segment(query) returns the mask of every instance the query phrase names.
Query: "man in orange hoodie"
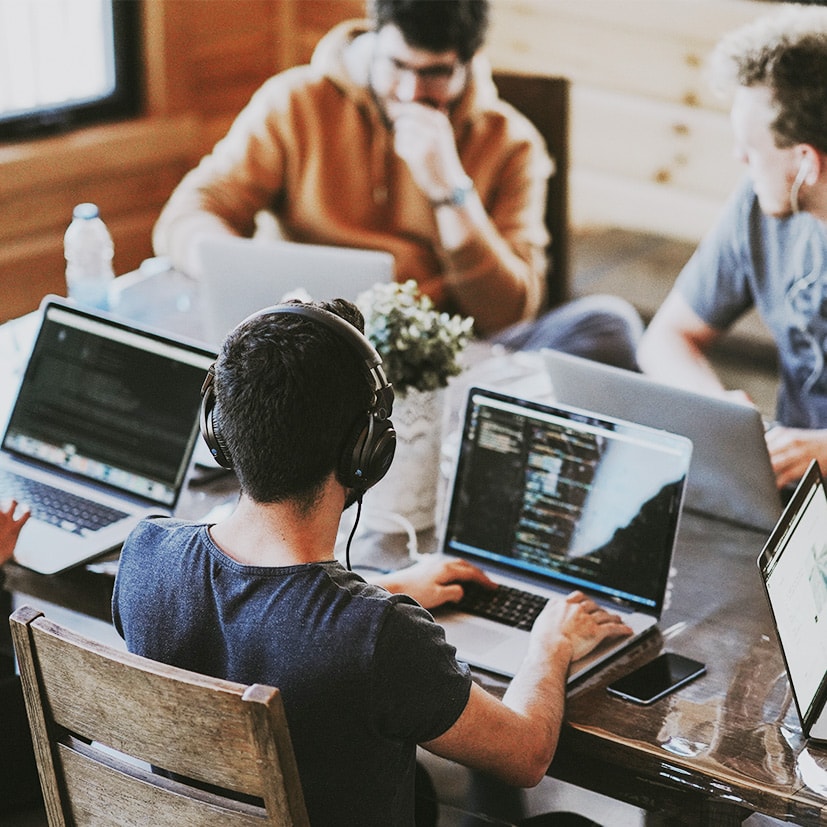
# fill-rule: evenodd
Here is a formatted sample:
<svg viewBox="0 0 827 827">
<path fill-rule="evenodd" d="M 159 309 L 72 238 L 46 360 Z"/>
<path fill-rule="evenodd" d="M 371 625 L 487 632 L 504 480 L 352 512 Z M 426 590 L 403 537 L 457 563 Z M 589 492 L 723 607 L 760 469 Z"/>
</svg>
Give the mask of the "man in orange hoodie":
<svg viewBox="0 0 827 827">
<path fill-rule="evenodd" d="M 473 316 L 477 333 L 516 349 L 552 347 L 628 367 L 635 367 L 634 348 L 643 327 L 634 309 L 615 296 L 583 298 L 538 316 L 545 306 L 548 234 L 544 222 L 547 182 L 553 167 L 539 133 L 527 119 L 498 97 L 487 60 L 480 51 L 488 25 L 488 0 L 375 0 L 372 20 L 341 23 L 320 41 L 309 65 L 291 68 L 266 82 L 243 110 L 224 139 L 182 181 L 163 210 L 153 234 L 156 253 L 171 257 L 177 268 L 198 277 L 197 240 L 204 234 L 254 235 L 260 214 L 274 215 L 281 235 L 291 241 L 381 249 L 394 254 L 397 280 L 415 279 L 441 310 Z"/>
</svg>

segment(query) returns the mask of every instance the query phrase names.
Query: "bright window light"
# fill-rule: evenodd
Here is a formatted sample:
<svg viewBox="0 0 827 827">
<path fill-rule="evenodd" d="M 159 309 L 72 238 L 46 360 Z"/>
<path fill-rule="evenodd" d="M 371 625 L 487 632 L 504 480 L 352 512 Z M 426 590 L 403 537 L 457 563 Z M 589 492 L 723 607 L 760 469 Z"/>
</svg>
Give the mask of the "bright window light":
<svg viewBox="0 0 827 827">
<path fill-rule="evenodd" d="M 134 111 L 138 85 L 135 56 L 138 48 L 138 2 L 134 0 L 0 0 L 0 137 L 14 137 L 13 127 L 22 133 L 71 127 L 78 121 L 102 119 Z"/>
</svg>

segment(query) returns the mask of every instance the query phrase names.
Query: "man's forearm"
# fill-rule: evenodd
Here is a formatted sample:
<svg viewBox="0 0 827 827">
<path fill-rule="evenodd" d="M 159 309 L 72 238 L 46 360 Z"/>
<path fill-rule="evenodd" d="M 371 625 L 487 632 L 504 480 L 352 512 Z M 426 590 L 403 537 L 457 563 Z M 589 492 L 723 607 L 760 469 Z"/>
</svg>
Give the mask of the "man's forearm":
<svg viewBox="0 0 827 827">
<path fill-rule="evenodd" d="M 566 680 L 571 659 L 571 645 L 562 638 L 558 645 L 541 656 L 537 653 L 529 653 L 503 697 L 503 702 L 510 708 L 531 722 L 536 737 L 525 742 L 523 746 L 526 751 L 526 763 L 538 772 L 535 783 L 539 783 L 552 760 L 558 743 L 565 705 Z"/>
<path fill-rule="evenodd" d="M 515 323 L 536 316 L 545 298 L 545 276 L 547 261 L 542 250 L 526 249 L 527 260 L 515 253 L 484 212 L 477 195 L 473 195 L 473 203 L 462 208 L 440 207 L 435 210 L 447 263 L 446 284 L 462 314 L 474 317 L 477 331 L 484 336 L 492 335 Z"/>
<path fill-rule="evenodd" d="M 655 327 L 653 323 L 645 333 L 637 353 L 638 362 L 643 372 L 663 382 L 714 396 L 723 396 L 726 391 L 720 379 L 702 349 L 678 333 L 662 328 Z"/>
</svg>

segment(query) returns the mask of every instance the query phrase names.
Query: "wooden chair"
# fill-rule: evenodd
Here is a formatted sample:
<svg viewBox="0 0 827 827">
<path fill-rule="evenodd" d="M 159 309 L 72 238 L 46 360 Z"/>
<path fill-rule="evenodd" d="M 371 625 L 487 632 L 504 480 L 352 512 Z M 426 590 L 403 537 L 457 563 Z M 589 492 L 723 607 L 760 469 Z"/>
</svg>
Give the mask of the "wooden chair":
<svg viewBox="0 0 827 827">
<path fill-rule="evenodd" d="M 545 222 L 552 239 L 549 255 L 548 290 L 548 305 L 553 306 L 561 303 L 569 297 L 569 250 L 568 201 L 569 139 L 569 79 L 562 77 L 525 75 L 495 70 L 493 77 L 501 98 L 509 103 L 531 120 L 546 142 L 548 151 L 555 163 L 556 170 L 549 182 L 545 218 Z"/>
<path fill-rule="evenodd" d="M 10 617 L 49 825 L 125 825 L 239 827 L 246 825 L 309 825 L 279 690 L 263 685 L 244 686 L 160 664 L 93 641 L 55 624 L 31 607 L 21 607 Z M 151 771 L 154 766 L 164 768 L 172 777 Z"/>
</svg>

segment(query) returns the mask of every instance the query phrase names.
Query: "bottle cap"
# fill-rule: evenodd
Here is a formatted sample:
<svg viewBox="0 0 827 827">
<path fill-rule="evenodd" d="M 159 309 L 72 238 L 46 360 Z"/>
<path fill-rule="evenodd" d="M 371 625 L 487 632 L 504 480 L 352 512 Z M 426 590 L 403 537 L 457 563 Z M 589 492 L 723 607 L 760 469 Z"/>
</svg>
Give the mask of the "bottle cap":
<svg viewBox="0 0 827 827">
<path fill-rule="evenodd" d="M 73 211 L 73 218 L 89 220 L 99 217 L 99 210 L 96 204 L 87 202 L 76 205 Z"/>
</svg>

